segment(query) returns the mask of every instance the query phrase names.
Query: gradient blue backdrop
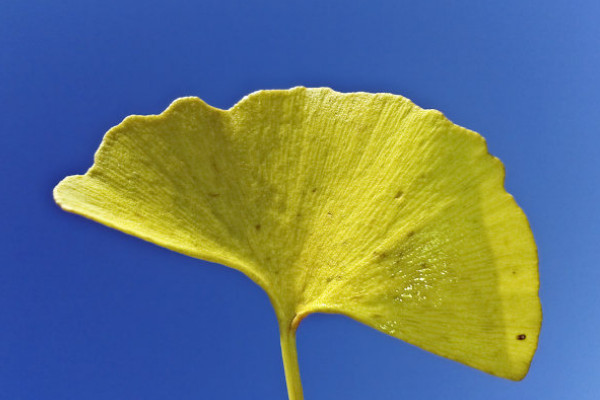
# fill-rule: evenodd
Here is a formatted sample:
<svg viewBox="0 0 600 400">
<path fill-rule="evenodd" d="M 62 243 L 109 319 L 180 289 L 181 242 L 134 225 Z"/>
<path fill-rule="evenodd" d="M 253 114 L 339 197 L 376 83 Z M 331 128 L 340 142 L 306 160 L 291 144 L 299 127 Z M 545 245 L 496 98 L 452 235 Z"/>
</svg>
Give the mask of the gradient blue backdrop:
<svg viewBox="0 0 600 400">
<path fill-rule="evenodd" d="M 539 248 L 544 321 L 539 347 L 527 379 L 519 383 L 502 380 L 425 352 L 341 316 L 310 316 L 301 326 L 298 339 L 301 369 L 307 399 L 600 399 L 600 271 L 598 263 L 600 176 L 598 157 L 600 126 L 600 5 L 598 1 L 268 1 L 0 1 L 0 224 L 0 399 L 284 399 L 286 395 L 275 317 L 266 295 L 242 274 L 230 269 L 185 257 L 59 210 L 51 198 L 52 188 L 63 176 L 85 172 L 105 131 L 130 114 L 158 114 L 176 97 L 195 94 L 216 107 L 228 108 L 251 90 L 326 85 L 338 90 L 402 93 L 423 107 L 441 109 L 451 120 L 485 135 L 491 152 L 506 163 L 506 186 L 528 214 Z"/>
</svg>

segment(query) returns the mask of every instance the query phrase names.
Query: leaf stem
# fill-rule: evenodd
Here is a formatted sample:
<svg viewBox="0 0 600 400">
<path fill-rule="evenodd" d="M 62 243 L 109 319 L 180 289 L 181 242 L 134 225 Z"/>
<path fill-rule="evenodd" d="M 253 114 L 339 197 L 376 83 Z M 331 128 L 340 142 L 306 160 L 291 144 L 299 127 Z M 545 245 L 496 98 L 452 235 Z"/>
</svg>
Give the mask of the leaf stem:
<svg viewBox="0 0 600 400">
<path fill-rule="evenodd" d="M 280 338 L 282 355 L 289 400 L 302 400 L 304 399 L 298 364 L 296 342 L 296 325 L 292 323 L 288 324 L 280 323 Z"/>
</svg>

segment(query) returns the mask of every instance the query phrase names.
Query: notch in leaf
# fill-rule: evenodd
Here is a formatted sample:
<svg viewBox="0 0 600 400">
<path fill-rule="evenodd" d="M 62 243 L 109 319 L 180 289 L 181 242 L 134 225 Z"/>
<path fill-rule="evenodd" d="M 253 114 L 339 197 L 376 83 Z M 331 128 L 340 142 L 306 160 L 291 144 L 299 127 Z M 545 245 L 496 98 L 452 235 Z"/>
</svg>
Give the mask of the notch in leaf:
<svg viewBox="0 0 600 400">
<path fill-rule="evenodd" d="M 62 208 L 178 252 L 238 269 L 267 291 L 279 321 L 284 364 L 290 400 L 303 399 L 294 341 L 296 329 L 303 317 L 316 312 L 344 314 L 381 331 L 435 353 L 501 377 L 517 380 L 526 376 L 536 346 L 541 320 L 535 243 L 525 215 L 503 187 L 504 171 L 500 161 L 489 154 L 482 136 L 449 122 L 439 111 L 421 109 L 404 97 L 387 94 L 339 93 L 327 88 L 297 89 L 260 91 L 249 95 L 227 111 L 211 107 L 196 97 L 177 99 L 159 116 L 130 116 L 108 132 L 96 154 L 94 164 L 85 175 L 67 177 L 53 190 L 56 201 Z"/>
</svg>

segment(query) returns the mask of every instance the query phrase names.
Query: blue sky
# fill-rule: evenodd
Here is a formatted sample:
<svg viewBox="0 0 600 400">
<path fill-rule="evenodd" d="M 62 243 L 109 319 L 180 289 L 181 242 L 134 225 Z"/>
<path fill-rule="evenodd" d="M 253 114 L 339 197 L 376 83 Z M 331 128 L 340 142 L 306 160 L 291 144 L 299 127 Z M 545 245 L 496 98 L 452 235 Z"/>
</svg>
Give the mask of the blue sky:
<svg viewBox="0 0 600 400">
<path fill-rule="evenodd" d="M 410 98 L 422 107 L 439 109 L 455 122 L 485 135 L 491 152 L 506 164 L 506 186 L 528 215 L 539 249 L 544 320 L 539 347 L 527 379 L 518 383 L 503 380 L 422 351 L 341 316 L 315 315 L 303 321 L 297 336 L 306 399 L 596 399 L 600 397 L 600 348 L 597 341 L 600 328 L 600 272 L 597 259 L 600 234 L 600 168 L 597 149 L 600 144 L 600 3 L 596 1 L 384 1 L 208 1 L 197 2 L 17 1 L 0 3 L 0 147 L 1 163 L 0 230 L 0 397 L 8 399 L 284 399 L 286 394 L 275 317 L 266 295 L 240 272 L 183 256 L 59 210 L 51 198 L 52 187 L 65 176 L 86 171 L 105 131 L 130 114 L 158 114 L 176 97 L 194 95 L 217 107 L 228 108 L 247 93 L 260 89 L 326 85 L 340 91 L 394 92 Z"/>
</svg>

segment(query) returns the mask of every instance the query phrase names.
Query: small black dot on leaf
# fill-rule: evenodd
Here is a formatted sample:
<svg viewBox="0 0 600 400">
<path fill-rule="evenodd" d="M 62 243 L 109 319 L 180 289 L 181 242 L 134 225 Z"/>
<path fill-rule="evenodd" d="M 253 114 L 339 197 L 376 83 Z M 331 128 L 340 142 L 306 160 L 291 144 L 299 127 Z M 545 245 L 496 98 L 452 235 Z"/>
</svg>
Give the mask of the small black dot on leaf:
<svg viewBox="0 0 600 400">
<path fill-rule="evenodd" d="M 517 340 L 524 340 L 526 339 L 526 335 L 524 334 L 520 334 L 516 336 Z"/>
</svg>

